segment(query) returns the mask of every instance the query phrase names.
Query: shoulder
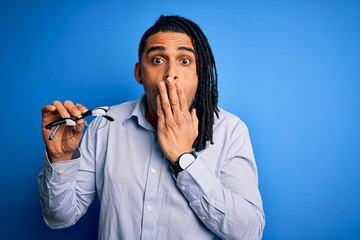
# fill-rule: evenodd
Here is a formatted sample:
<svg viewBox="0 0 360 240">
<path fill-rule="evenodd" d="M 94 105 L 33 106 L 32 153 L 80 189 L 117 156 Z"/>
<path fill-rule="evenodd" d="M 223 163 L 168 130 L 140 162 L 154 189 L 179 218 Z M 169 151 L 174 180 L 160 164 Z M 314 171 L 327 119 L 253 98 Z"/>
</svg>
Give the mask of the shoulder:
<svg viewBox="0 0 360 240">
<path fill-rule="evenodd" d="M 215 116 L 214 130 L 218 128 L 222 130 L 232 130 L 237 129 L 242 131 L 243 132 L 248 132 L 248 130 L 247 126 L 244 121 L 234 114 L 222 108 L 219 108 L 219 118 L 216 118 Z"/>
<path fill-rule="evenodd" d="M 218 135 L 216 136 L 223 135 L 228 136 L 241 135 L 246 134 L 244 135 L 249 135 L 249 131 L 247 126 L 244 121 L 234 114 L 222 108 L 219 108 L 219 118 L 215 117 L 214 130 L 214 134 Z"/>
<path fill-rule="evenodd" d="M 134 111 L 139 103 L 140 100 L 131 100 L 133 101 L 128 101 L 123 103 L 111 106 L 109 111 L 108 114 L 113 117 L 117 119 L 126 119 L 130 117 L 134 112 Z"/>
<path fill-rule="evenodd" d="M 129 101 L 115 105 L 111 106 L 110 110 L 108 110 L 114 112 L 123 111 L 132 112 L 139 100 L 131 100 L 133 101 Z"/>
</svg>

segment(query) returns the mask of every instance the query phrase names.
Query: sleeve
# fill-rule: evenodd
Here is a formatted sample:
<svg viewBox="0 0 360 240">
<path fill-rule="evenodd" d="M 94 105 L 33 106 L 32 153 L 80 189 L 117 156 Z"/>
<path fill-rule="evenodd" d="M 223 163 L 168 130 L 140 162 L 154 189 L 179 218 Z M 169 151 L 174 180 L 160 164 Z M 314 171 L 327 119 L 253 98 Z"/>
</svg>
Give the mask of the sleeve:
<svg viewBox="0 0 360 240">
<path fill-rule="evenodd" d="M 206 161 L 211 159 L 204 159 L 204 155 L 200 153 L 196 161 L 185 170 L 178 175 L 177 184 L 188 201 L 190 206 L 200 219 L 210 230 L 223 239 L 261 239 L 265 223 L 265 218 L 262 206 L 262 202 L 258 186 L 258 180 L 257 169 L 249 136 L 247 128 L 241 121 L 234 129 L 228 141 L 223 143 L 222 152 L 224 157 L 220 156 L 211 156 L 216 158 L 220 161 L 219 168 L 215 170 L 210 168 Z"/>
<path fill-rule="evenodd" d="M 86 212 L 88 207 L 94 199 L 95 193 L 95 182 L 94 173 L 89 171 L 79 171 L 81 159 L 81 155 L 79 149 L 75 153 L 72 160 L 68 160 L 55 163 L 50 163 L 47 155 L 45 152 L 44 163 L 44 169 L 38 174 L 38 187 L 43 216 L 46 223 L 50 228 L 57 229 L 69 227 L 76 223 Z M 78 174 L 81 174 L 81 182 L 77 181 Z"/>
</svg>

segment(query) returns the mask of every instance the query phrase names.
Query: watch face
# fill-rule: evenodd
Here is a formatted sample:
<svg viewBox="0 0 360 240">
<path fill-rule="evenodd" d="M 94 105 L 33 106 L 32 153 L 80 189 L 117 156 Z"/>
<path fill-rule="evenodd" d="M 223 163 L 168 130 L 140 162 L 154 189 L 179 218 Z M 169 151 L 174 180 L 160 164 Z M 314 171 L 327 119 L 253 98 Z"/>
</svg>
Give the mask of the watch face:
<svg viewBox="0 0 360 240">
<path fill-rule="evenodd" d="M 195 159 L 195 157 L 190 153 L 186 153 L 182 155 L 179 160 L 179 164 L 182 169 L 186 169 Z"/>
</svg>

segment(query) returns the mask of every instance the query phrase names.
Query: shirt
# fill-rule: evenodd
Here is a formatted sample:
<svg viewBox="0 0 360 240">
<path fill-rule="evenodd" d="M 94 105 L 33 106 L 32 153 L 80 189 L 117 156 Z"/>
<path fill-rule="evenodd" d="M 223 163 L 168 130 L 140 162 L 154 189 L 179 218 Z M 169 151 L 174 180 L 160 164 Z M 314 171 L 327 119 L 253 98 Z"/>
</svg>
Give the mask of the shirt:
<svg viewBox="0 0 360 240">
<path fill-rule="evenodd" d="M 169 169 L 170 162 L 163 153 L 159 144 L 156 130 L 145 118 L 145 96 L 138 100 L 128 102 L 111 107 L 107 115 L 114 117 L 115 122 L 108 122 L 106 126 L 97 130 L 89 129 L 85 132 L 79 149 L 72 160 L 50 163 L 45 153 L 44 169 L 40 173 L 38 178 L 40 198 L 45 222 L 52 228 L 63 228 L 73 225 L 86 211 L 97 193 L 100 203 L 100 215 L 98 231 L 98 239 L 220 239 L 261 239 L 265 221 L 261 198 L 258 187 L 257 169 L 247 127 L 238 117 L 222 109 L 214 124 L 214 145 L 208 143 L 206 149 L 196 153 L 198 158 L 185 170 L 179 173 L 176 179 Z M 100 117 L 95 121 L 107 121 Z"/>
</svg>

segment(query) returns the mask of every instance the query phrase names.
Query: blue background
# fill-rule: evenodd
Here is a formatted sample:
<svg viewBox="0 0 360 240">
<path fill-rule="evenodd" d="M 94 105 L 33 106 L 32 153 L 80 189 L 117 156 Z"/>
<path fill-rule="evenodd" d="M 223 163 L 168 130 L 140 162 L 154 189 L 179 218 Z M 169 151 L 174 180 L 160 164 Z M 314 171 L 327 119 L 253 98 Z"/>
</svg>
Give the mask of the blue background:
<svg viewBox="0 0 360 240">
<path fill-rule="evenodd" d="M 2 222 L 0 226 L 0 239 L 94 239 L 97 231 L 98 201 L 91 207 L 87 215 L 74 226 L 64 230 L 51 230 L 43 223 L 37 192 L 37 174 L 42 168 L 44 148 L 40 130 L 41 107 L 57 99 L 62 100 L 70 99 L 90 107 L 115 104 L 138 98 L 143 91 L 133 78 L 133 67 L 137 59 L 137 47 L 142 33 L 162 14 L 180 14 L 197 22 L 207 35 L 216 57 L 219 75 L 220 105 L 243 119 L 249 127 L 259 171 L 260 186 L 267 220 L 263 239 L 360 239 L 360 149 L 360 1 L 354 1 L 127 1 L 10 1 L 2 0 L 0 4 L 0 74 L 1 126 L 0 211 Z"/>
</svg>

